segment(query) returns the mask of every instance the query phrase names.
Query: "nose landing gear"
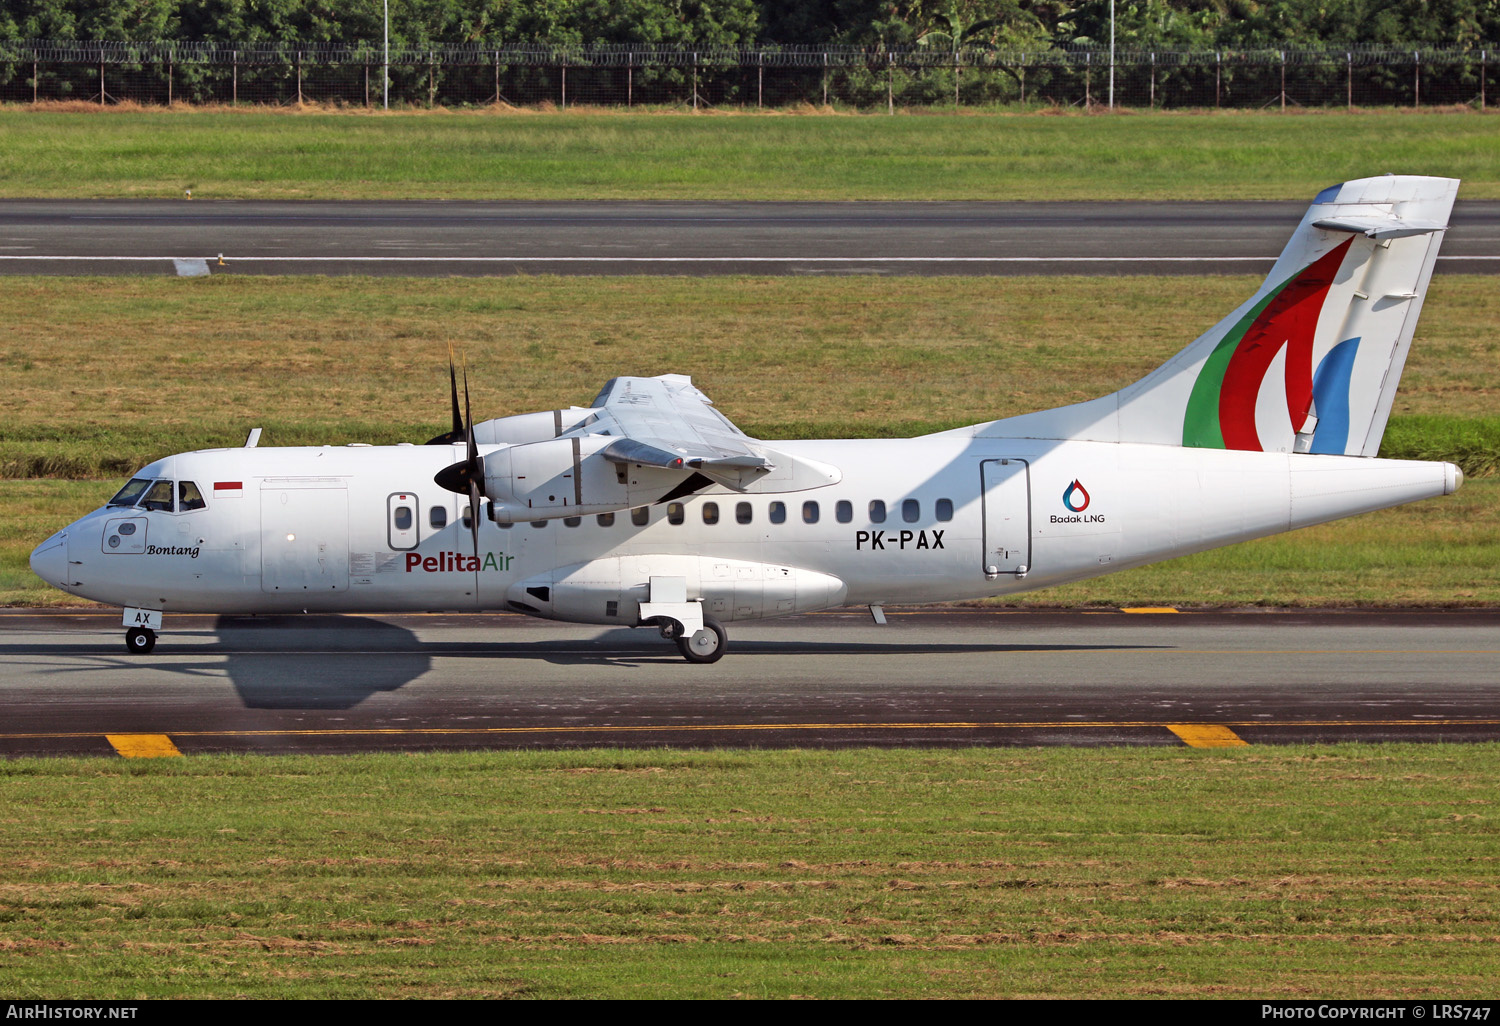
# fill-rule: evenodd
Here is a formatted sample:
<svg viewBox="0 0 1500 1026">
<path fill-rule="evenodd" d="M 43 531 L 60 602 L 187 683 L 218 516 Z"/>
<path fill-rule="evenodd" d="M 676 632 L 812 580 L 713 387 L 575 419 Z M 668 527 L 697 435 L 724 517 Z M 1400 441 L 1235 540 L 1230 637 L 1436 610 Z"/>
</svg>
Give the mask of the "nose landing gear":
<svg viewBox="0 0 1500 1026">
<path fill-rule="evenodd" d="M 127 651 L 133 654 L 148 654 L 154 649 L 157 638 L 156 632 L 150 628 L 142 627 L 131 627 L 126 631 L 125 644 Z"/>
<path fill-rule="evenodd" d="M 126 606 L 123 611 L 123 624 L 126 628 L 125 643 L 126 650 L 132 654 L 148 654 L 154 649 L 157 638 L 156 632 L 162 627 L 162 610 Z"/>
</svg>

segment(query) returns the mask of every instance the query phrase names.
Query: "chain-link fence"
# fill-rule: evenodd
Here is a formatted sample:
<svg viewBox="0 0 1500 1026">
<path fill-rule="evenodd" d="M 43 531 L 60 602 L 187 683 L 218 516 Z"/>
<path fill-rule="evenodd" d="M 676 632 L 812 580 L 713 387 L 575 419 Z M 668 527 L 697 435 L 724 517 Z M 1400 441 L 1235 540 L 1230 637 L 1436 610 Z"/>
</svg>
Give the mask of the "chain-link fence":
<svg viewBox="0 0 1500 1026">
<path fill-rule="evenodd" d="M 1118 51 L 1075 49 L 1022 52 L 976 49 L 875 50 L 844 47 L 784 47 L 732 50 L 604 46 L 575 49 L 470 45 L 390 51 L 388 60 L 378 45 L 0 41 L 0 103 L 75 101 L 102 104 L 313 104 L 376 107 L 387 102 L 400 107 L 513 105 L 539 108 L 576 106 L 714 108 L 783 108 L 806 105 L 880 111 L 1014 106 L 1190 108 L 1487 106 L 1495 97 L 1495 52 L 1490 49 L 1357 47 L 1309 50 L 1207 51 Z"/>
</svg>

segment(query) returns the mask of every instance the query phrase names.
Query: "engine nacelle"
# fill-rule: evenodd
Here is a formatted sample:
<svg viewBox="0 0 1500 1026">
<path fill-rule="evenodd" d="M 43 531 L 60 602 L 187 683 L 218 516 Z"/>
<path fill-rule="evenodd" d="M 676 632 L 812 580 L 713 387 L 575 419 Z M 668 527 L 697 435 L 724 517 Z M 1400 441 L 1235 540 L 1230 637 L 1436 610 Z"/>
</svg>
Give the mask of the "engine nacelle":
<svg viewBox="0 0 1500 1026">
<path fill-rule="evenodd" d="M 615 439 L 608 436 L 555 438 L 503 448 L 484 454 L 484 494 L 492 500 L 495 522 L 514 523 L 617 511 L 657 502 L 693 474 L 690 470 L 661 468 L 612 462 L 601 453 Z"/>
<path fill-rule="evenodd" d="M 475 424 L 471 430 L 478 445 L 522 444 L 552 439 L 580 425 L 599 413 L 596 408 L 571 408 L 538 412 L 493 419 Z"/>
<path fill-rule="evenodd" d="M 841 579 L 822 573 L 790 566 L 708 556 L 651 554 L 605 558 L 549 571 L 512 584 L 505 595 L 511 608 L 542 618 L 588 623 L 639 626 L 641 603 L 651 601 L 651 578 L 679 578 L 684 581 L 687 600 L 701 600 L 704 614 L 723 622 L 758 619 L 841 606 L 848 591 Z"/>
</svg>

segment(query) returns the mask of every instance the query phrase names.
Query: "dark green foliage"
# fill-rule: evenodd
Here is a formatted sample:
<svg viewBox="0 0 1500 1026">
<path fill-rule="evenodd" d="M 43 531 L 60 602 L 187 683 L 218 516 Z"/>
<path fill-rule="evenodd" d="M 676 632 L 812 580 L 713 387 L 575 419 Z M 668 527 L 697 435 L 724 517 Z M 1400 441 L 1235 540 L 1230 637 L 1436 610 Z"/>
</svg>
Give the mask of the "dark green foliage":
<svg viewBox="0 0 1500 1026">
<path fill-rule="evenodd" d="M 1110 0 L 895 0 L 812 0 L 791 6 L 759 0 L 533 0 L 522 5 L 501 0 L 393 0 L 390 6 L 392 48 L 419 48 L 438 43 L 586 45 L 597 44 L 664 44 L 710 48 L 780 44 L 845 44 L 879 48 L 981 46 L 1024 48 L 1071 45 L 1108 46 Z M 1116 0 L 1116 46 L 1133 50 L 1236 49 L 1357 43 L 1474 46 L 1500 38 L 1500 5 L 1491 0 L 1335 0 L 1315 5 L 1286 0 Z M 191 0 L 13 0 L 0 9 L 0 39 L 207 40 L 243 42 L 326 42 L 350 46 L 380 44 L 384 25 L 381 0 Z"/>
</svg>

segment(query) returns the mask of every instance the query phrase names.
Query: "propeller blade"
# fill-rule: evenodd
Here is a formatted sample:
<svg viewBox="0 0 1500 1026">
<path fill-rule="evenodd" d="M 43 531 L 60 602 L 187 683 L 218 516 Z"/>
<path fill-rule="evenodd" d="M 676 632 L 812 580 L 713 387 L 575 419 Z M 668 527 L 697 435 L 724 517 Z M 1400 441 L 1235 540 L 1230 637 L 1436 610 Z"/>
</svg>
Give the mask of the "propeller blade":
<svg viewBox="0 0 1500 1026">
<path fill-rule="evenodd" d="M 464 420 L 460 413 L 454 355 L 451 342 L 449 346 L 450 364 L 450 389 L 452 429 L 448 432 L 430 439 L 426 444 L 452 444 L 466 439 L 467 433 Z"/>
<path fill-rule="evenodd" d="M 449 346 L 450 364 L 450 389 L 452 428 L 454 434 L 466 434 L 465 421 L 461 418 L 459 406 L 454 356 L 451 342 Z"/>
<path fill-rule="evenodd" d="M 466 430 L 464 434 L 467 445 L 466 451 L 468 464 L 476 468 L 479 464 L 477 445 L 471 431 Z M 464 378 L 464 413 L 465 423 L 472 425 L 469 390 L 467 379 L 466 359 L 465 361 Z M 456 407 L 456 390 L 455 392 L 455 409 Z M 479 476 L 482 482 L 482 471 Z"/>
<path fill-rule="evenodd" d="M 473 554 L 476 559 L 478 558 L 480 502 L 481 494 L 478 482 L 472 479 L 469 482 L 470 519 L 472 536 Z"/>
</svg>

